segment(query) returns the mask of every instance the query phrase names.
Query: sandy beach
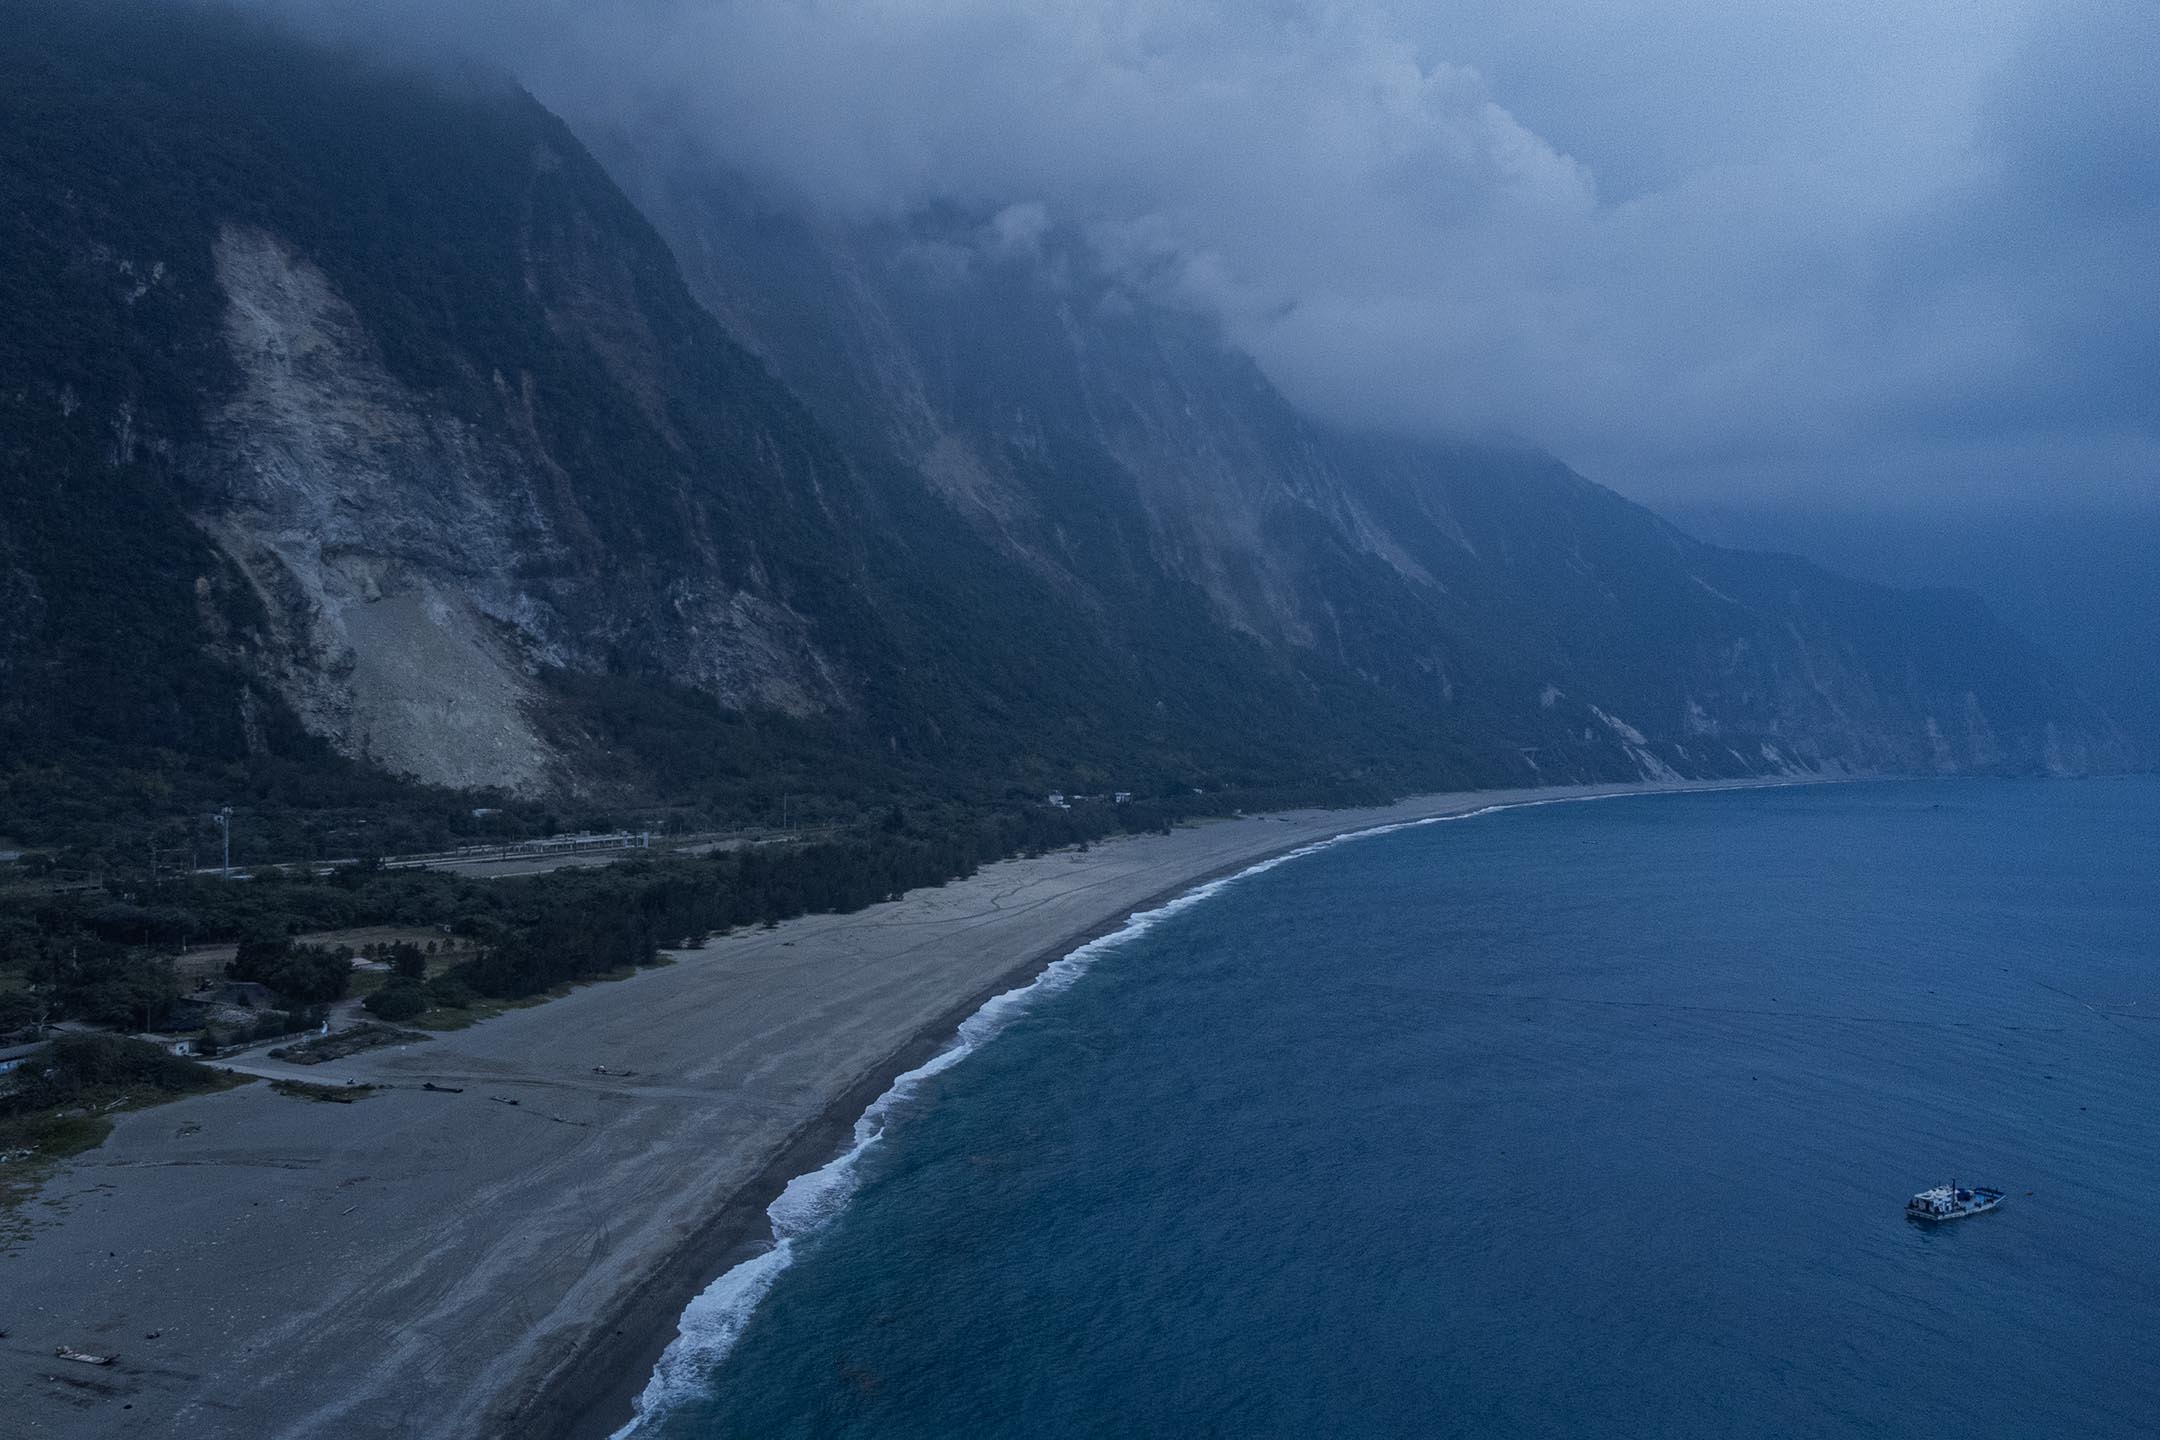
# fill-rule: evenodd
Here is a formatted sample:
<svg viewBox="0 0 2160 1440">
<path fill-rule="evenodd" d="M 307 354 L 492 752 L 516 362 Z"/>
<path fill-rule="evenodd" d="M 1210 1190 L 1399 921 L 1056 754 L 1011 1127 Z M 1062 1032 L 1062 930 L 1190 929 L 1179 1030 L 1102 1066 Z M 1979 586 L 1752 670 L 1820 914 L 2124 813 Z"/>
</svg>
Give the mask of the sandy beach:
<svg viewBox="0 0 2160 1440">
<path fill-rule="evenodd" d="M 969 879 L 845 916 L 822 915 L 720 939 L 665 966 L 417 1044 L 288 1073 L 315 1083 L 390 1086 L 350 1106 L 286 1098 L 263 1083 L 124 1116 L 106 1145 L 66 1165 L 27 1208 L 32 1232 L 0 1261 L 0 1384 L 10 1436 L 189 1436 L 201 1440 L 603 1435 L 622 1424 L 685 1304 L 720 1272 L 765 1242 L 764 1208 L 784 1183 L 836 1153 L 855 1117 L 901 1072 L 935 1052 L 980 1003 L 1139 909 L 1272 854 L 1344 832 L 1515 801 L 1640 790 L 1716 788 L 1678 785 L 1439 795 L 1372 810 L 1293 812 L 1223 821 L 990 867 Z M 103 1369 L 55 1359 L 61 1346 L 119 1356 Z"/>
</svg>

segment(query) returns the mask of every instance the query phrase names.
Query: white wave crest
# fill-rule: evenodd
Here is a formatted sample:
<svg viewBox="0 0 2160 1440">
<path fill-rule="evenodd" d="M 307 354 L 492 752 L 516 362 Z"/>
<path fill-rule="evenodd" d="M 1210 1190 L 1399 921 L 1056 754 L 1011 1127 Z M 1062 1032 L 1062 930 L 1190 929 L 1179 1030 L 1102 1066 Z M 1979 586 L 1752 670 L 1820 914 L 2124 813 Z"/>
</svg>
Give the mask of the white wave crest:
<svg viewBox="0 0 2160 1440">
<path fill-rule="evenodd" d="M 1292 858 L 1287 854 L 1201 886 L 1153 910 L 1132 915 L 1124 925 L 1052 962 L 1030 982 L 995 996 L 960 1024 L 953 1042 L 923 1064 L 903 1074 L 856 1120 L 849 1148 L 819 1169 L 794 1178 L 768 1208 L 774 1247 L 726 1271 L 687 1306 L 678 1323 L 678 1336 L 666 1349 L 637 1401 L 634 1419 L 616 1432 L 613 1440 L 625 1440 L 649 1420 L 695 1392 L 730 1352 L 765 1295 L 793 1261 L 796 1241 L 820 1229 L 842 1211 L 857 1189 L 859 1163 L 884 1136 L 891 1115 L 929 1079 L 959 1063 L 1041 998 L 1068 988 L 1108 949 L 1130 942 L 1173 914 L 1199 903 L 1233 881 Z"/>
</svg>

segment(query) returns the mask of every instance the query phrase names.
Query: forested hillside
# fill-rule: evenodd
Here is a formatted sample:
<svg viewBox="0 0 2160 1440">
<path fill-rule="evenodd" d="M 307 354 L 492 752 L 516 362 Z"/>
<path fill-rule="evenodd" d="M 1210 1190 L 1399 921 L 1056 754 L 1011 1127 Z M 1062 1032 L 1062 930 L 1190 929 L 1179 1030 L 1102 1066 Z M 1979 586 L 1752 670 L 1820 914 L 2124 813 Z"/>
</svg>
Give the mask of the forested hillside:
<svg viewBox="0 0 2160 1440">
<path fill-rule="evenodd" d="M 2128 762 L 2114 729 L 2045 659 L 1966 599 L 1861 586 L 1794 563 L 1708 548 L 1540 455 L 1335 434 L 1305 421 L 1210 333 L 1066 254 L 991 254 L 980 217 L 940 215 L 857 233 L 791 217 L 718 173 L 631 176 L 661 235 L 566 126 L 501 76 L 395 70 L 195 6 L 15 0 L 0 49 L 0 699 L 0 837 L 134 837 L 227 800 L 286 817 L 327 847 L 440 838 L 471 827 L 476 791 L 520 825 L 629 805 L 718 820 L 768 815 L 790 793 L 859 815 L 934 796 L 987 805 L 1052 789 L 1370 794 L 1432 786 L 1835 768 L 2074 770 Z"/>
</svg>

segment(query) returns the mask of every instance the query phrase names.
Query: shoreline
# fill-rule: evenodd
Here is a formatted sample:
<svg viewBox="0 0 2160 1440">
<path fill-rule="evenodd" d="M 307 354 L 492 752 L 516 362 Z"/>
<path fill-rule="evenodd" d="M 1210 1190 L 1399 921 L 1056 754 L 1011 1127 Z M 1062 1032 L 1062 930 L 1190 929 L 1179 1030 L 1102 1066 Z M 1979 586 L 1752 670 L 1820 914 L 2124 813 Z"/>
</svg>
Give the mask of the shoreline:
<svg viewBox="0 0 2160 1440">
<path fill-rule="evenodd" d="M 1541 805 L 1663 795 L 1813 785 L 1873 777 L 1853 776 L 1569 787 L 1564 795 L 1532 790 L 1449 792 L 1408 799 L 1391 808 L 1322 813 L 1366 818 L 1333 833 L 1304 836 L 1176 881 L 1078 930 L 1050 942 L 931 1021 L 875 1067 L 861 1075 L 789 1139 L 674 1251 L 657 1262 L 594 1327 L 594 1336 L 536 1383 L 525 1402 L 490 1414 L 490 1433 L 550 1440 L 609 1440 L 637 1419 L 636 1403 L 674 1339 L 686 1308 L 737 1266 L 773 1248 L 769 1208 L 791 1181 L 814 1172 L 847 1150 L 859 1119 L 904 1075 L 956 1044 L 960 1027 L 998 997 L 1031 984 L 1058 961 L 1187 894 L 1303 852 L 1364 836 Z M 1435 809 L 1397 819 L 1379 819 L 1386 811 L 1430 804 Z"/>
<path fill-rule="evenodd" d="M 580 1348 L 527 1402 L 492 1419 L 497 1433 L 522 1435 L 534 1440 L 607 1440 L 635 1418 L 635 1403 L 677 1332 L 686 1307 L 733 1267 L 771 1247 L 768 1208 L 792 1180 L 811 1173 L 846 1150 L 858 1120 L 902 1076 L 948 1049 L 963 1023 L 1001 995 L 1032 983 L 1063 957 L 1122 928 L 1134 913 L 1157 908 L 1196 888 L 1251 868 L 1252 862 L 1240 862 L 1194 880 L 1173 885 L 1078 934 L 1051 943 L 1003 975 L 951 1007 L 851 1085 L 801 1129 L 675 1252 L 659 1263 L 598 1326 L 598 1341 Z"/>
<path fill-rule="evenodd" d="M 771 1249 L 773 1199 L 851 1149 L 857 1123 L 903 1075 L 951 1049 L 969 1019 L 1078 949 L 1200 888 L 1348 835 L 1531 804 L 1812 783 L 1845 776 L 1537 788 L 1428 795 L 1382 807 L 1266 812 L 995 864 L 850 914 L 817 914 L 719 937 L 662 965 L 416 1045 L 369 1051 L 303 1072 L 314 1083 L 369 1085 L 363 1104 L 311 1106 L 257 1085 L 122 1116 L 104 1146 L 64 1163 L 43 1188 L 34 1226 L 0 1248 L 0 1385 L 20 1397 L 24 1440 L 145 1440 L 182 1431 L 203 1440 L 401 1440 L 412 1434 L 587 1440 L 625 1424 L 695 1300 L 738 1264 Z M 97 1376 L 55 1373 L 55 1346 L 119 1356 Z"/>
</svg>

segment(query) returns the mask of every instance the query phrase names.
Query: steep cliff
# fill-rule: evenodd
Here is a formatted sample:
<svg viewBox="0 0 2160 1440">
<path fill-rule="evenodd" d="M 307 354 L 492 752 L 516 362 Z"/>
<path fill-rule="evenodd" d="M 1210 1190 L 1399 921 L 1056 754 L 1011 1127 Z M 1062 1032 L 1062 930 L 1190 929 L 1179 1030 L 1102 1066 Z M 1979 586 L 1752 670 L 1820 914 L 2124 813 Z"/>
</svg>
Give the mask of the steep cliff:
<svg viewBox="0 0 2160 1440">
<path fill-rule="evenodd" d="M 88 666 L 101 693 L 125 687 L 131 631 L 156 633 L 154 671 L 191 674 L 205 653 L 223 657 L 224 676 L 164 723 L 118 725 L 115 735 L 185 750 L 204 732 L 253 746 L 235 708 L 274 699 L 345 754 L 440 784 L 528 789 L 575 783 L 585 760 L 544 693 L 547 672 L 618 670 L 705 692 L 722 704 L 802 715 L 848 707 L 847 680 L 809 635 L 813 613 L 844 635 L 858 600 L 827 577 L 848 567 L 854 531 L 836 521 L 850 477 L 812 421 L 683 295 L 668 253 L 561 125 L 502 83 L 388 74 L 229 19 L 154 7 L 24 6 L 8 52 L 6 202 L 23 224 L 4 272 L 12 313 L 28 318 L 6 357 L 13 448 L 3 544 L 16 589 L 41 599 L 10 626 L 11 718 L 34 728 L 50 715 L 31 687 L 64 694 Z M 76 522 L 82 483 L 114 494 L 118 518 L 38 545 L 28 537 Z M 157 570 L 97 564 L 98 551 L 136 540 L 172 552 Z"/>
<path fill-rule="evenodd" d="M 1712 548 L 1536 452 L 1340 433 L 1308 421 L 1200 322 L 1150 300 L 1150 276 L 1115 264 L 1037 215 L 937 216 L 894 227 L 812 222 L 742 182 L 616 150 L 609 160 L 671 239 L 697 294 L 854 444 L 896 456 L 1000 548 L 1063 589 L 1105 602 L 1129 574 L 1174 573 L 1197 584 L 1216 625 L 1340 664 L 1442 730 L 1489 743 L 1510 739 L 1533 770 L 1570 775 L 1810 768 L 2055 771 L 2119 766 L 2132 758 L 2121 736 L 2048 659 L 1964 594 L 1896 590 L 1851 581 L 1793 559 Z M 1078 476 L 1119 516 L 1111 529 L 1131 542 L 1113 555 L 1076 556 L 1057 513 Z"/>
<path fill-rule="evenodd" d="M 193 8 L 20 0 L 0 53 L 0 308 L 0 730 L 10 774 L 105 767 L 153 777 L 373 768 L 446 786 L 664 796 L 725 808 L 781 785 L 998 794 L 1066 783 L 1144 788 L 1350 781 L 1383 786 L 1851 768 L 2063 770 L 2125 763 L 2113 728 L 2040 656 L 1964 598 L 1858 586 L 1796 562 L 1711 549 L 1537 454 L 1336 434 L 1306 421 L 1202 326 L 1029 217 L 941 215 L 850 231 L 797 219 L 724 176 L 616 162 L 673 241 L 673 251 L 564 125 L 498 78 L 396 72 Z"/>
</svg>

